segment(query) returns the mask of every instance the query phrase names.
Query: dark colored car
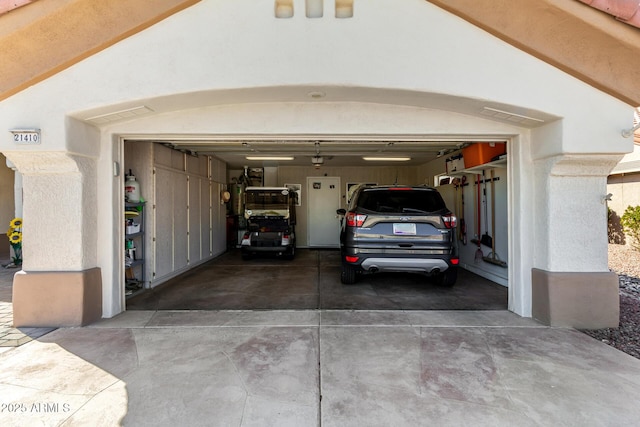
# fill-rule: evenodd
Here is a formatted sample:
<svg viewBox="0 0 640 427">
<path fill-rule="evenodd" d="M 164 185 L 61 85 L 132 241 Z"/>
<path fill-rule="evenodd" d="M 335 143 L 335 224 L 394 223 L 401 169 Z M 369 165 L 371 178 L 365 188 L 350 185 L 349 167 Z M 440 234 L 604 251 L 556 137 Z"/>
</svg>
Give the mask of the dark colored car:
<svg viewBox="0 0 640 427">
<path fill-rule="evenodd" d="M 436 189 L 425 186 L 361 186 L 356 189 L 350 199 L 348 209 L 339 209 L 337 213 L 343 216 L 340 243 L 342 263 L 341 280 L 344 284 L 354 284 L 359 274 L 382 272 L 409 272 L 424 273 L 433 277 L 440 285 L 451 286 L 457 281 L 458 250 L 455 230 L 457 219 L 446 206 L 441 196 Z"/>
</svg>

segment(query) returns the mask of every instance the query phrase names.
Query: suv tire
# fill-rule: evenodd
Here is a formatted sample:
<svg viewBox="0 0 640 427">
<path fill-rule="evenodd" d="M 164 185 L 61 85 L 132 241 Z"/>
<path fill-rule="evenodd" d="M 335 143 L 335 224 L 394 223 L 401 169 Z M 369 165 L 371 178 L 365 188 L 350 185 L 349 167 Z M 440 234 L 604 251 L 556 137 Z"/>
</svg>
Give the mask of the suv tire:
<svg viewBox="0 0 640 427">
<path fill-rule="evenodd" d="M 455 284 L 457 280 L 458 270 L 456 267 L 449 267 L 445 272 L 441 273 L 436 276 L 436 283 L 440 286 L 447 287 L 451 287 Z"/>
<path fill-rule="evenodd" d="M 291 246 L 285 253 L 283 258 L 287 260 L 293 260 L 295 257 L 295 246 Z"/>
<path fill-rule="evenodd" d="M 344 284 L 355 284 L 356 282 L 356 269 L 353 267 L 348 265 L 344 265 L 342 266 L 341 277 L 341 282 Z"/>
</svg>

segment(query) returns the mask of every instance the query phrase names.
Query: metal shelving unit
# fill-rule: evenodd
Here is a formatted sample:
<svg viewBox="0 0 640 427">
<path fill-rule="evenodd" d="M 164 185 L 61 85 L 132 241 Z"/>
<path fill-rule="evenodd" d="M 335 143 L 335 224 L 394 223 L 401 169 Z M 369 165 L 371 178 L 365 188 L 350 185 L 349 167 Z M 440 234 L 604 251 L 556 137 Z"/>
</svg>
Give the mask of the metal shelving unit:
<svg viewBox="0 0 640 427">
<path fill-rule="evenodd" d="M 134 295 L 141 291 L 145 288 L 145 239 L 144 202 L 137 203 L 125 202 L 125 218 L 127 222 L 125 229 L 125 295 L 129 297 Z M 129 225 L 130 219 L 133 224 L 137 224 L 138 228 L 133 225 Z"/>
</svg>

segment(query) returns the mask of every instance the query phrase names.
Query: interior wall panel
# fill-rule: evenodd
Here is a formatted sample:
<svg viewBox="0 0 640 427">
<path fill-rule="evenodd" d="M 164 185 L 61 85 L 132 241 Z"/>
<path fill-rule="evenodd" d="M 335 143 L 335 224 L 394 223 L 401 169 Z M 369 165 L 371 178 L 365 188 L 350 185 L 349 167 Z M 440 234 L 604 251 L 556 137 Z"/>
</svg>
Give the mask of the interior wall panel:
<svg viewBox="0 0 640 427">
<path fill-rule="evenodd" d="M 154 208 L 155 225 L 154 236 L 155 240 L 154 244 L 155 250 L 155 280 L 163 277 L 174 271 L 174 256 L 173 251 L 174 233 L 173 184 L 175 178 L 173 172 L 158 167 L 155 174 L 156 180 L 156 192 L 154 196 L 155 210 Z"/>
<path fill-rule="evenodd" d="M 188 215 L 189 219 L 188 224 L 188 241 L 189 249 L 188 256 L 189 264 L 191 265 L 199 262 L 202 259 L 201 250 L 202 231 L 201 226 L 201 190 L 202 180 L 200 177 L 191 175 L 188 181 L 189 188 Z"/>
<path fill-rule="evenodd" d="M 220 193 L 225 187 L 223 183 L 213 183 L 212 187 L 213 191 L 212 198 L 213 198 L 212 211 L 212 246 L 213 256 L 218 256 L 226 251 L 226 205 L 220 204 L 217 198 Z"/>
<path fill-rule="evenodd" d="M 211 205 L 212 201 L 211 194 L 211 181 L 207 179 L 202 179 L 200 189 L 200 221 L 201 227 L 200 231 L 201 251 L 201 259 L 205 259 L 211 255 Z"/>
<path fill-rule="evenodd" d="M 179 270 L 185 268 L 188 264 L 188 187 L 187 176 L 181 173 L 174 173 L 174 179 L 173 183 L 174 187 L 173 210 L 174 222 L 174 261 L 173 259 L 174 270 Z"/>
</svg>

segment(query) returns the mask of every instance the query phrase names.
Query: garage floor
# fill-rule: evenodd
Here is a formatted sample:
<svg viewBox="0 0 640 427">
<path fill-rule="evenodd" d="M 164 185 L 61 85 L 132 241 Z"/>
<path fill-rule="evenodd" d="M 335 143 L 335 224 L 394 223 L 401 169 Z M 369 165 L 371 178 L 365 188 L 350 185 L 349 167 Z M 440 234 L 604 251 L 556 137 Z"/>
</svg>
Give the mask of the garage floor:
<svg viewBox="0 0 640 427">
<path fill-rule="evenodd" d="M 170 281 L 127 300 L 127 310 L 208 310 L 313 309 L 390 310 L 506 310 L 508 301 L 508 289 L 460 268 L 458 281 L 453 288 L 444 288 L 434 285 L 426 276 L 415 274 L 382 274 L 362 276 L 355 285 L 344 285 L 340 283 L 340 264 L 339 251 L 302 249 L 297 252 L 295 260 L 291 261 L 266 256 L 246 261 L 242 260 L 239 251 L 233 250 Z"/>
</svg>

